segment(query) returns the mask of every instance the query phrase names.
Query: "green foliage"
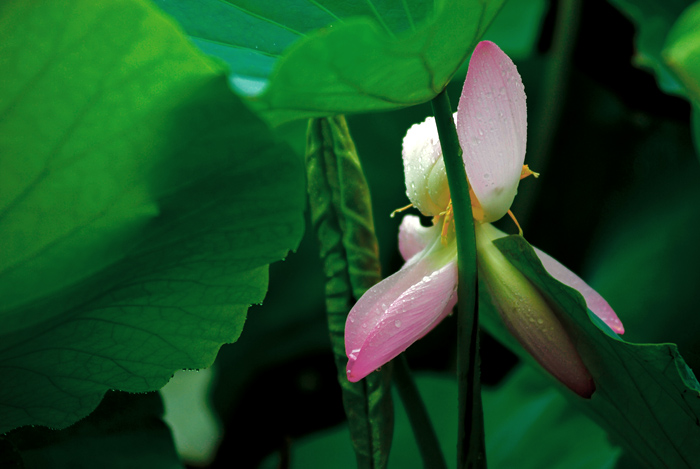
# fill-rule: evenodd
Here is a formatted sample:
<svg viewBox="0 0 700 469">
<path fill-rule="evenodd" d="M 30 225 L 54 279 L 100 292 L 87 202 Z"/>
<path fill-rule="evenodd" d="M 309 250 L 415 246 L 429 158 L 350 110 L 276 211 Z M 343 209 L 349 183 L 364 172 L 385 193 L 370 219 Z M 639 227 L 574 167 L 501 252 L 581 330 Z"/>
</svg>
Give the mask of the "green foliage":
<svg viewBox="0 0 700 469">
<path fill-rule="evenodd" d="M 700 127 L 697 123 L 700 103 L 700 62 L 697 57 L 700 52 L 700 2 L 692 2 L 688 0 L 676 0 L 661 2 L 650 0 L 609 0 L 632 18 L 638 28 L 637 49 L 638 47 L 637 64 L 653 69 L 661 89 L 668 93 L 686 96 L 693 104 L 693 135 L 695 140 L 696 152 L 700 155 Z"/>
<path fill-rule="evenodd" d="M 531 367 L 521 365 L 497 390 L 485 392 L 484 401 L 486 420 L 487 446 L 489 453 L 489 463 L 493 467 L 529 469 L 550 468 L 570 469 L 607 468 L 612 469 L 621 451 L 610 443 L 606 432 L 576 409 L 563 395 L 550 386 L 549 382 Z"/>
<path fill-rule="evenodd" d="M 637 28 L 635 64 L 651 69 L 655 74 L 660 88 L 669 94 L 684 94 L 683 87 L 669 70 L 662 57 L 662 49 L 667 36 L 674 23 L 685 8 L 693 2 L 689 0 L 668 0 L 661 2 L 654 0 L 608 0 L 630 18 Z"/>
<path fill-rule="evenodd" d="M 368 289 L 381 280 L 377 241 L 375 236 L 368 187 L 344 116 L 337 116 L 332 118 L 314 119 L 309 122 L 307 141 L 307 153 L 308 189 L 312 223 L 317 234 L 326 277 L 326 306 L 330 335 L 352 439 L 359 467 L 386 468 L 393 431 L 393 406 L 390 392 L 391 364 L 355 383 L 348 381 L 346 371 L 347 358 L 345 352 L 344 332 L 347 315 L 355 301 Z"/>
<path fill-rule="evenodd" d="M 700 2 L 696 2 L 682 13 L 667 36 L 662 54 L 665 61 L 684 86 L 688 96 L 696 105 L 700 105 L 700 60 L 697 59 L 700 55 Z"/>
<path fill-rule="evenodd" d="M 679 350 L 693 370 L 700 370 L 700 317 L 697 313 L 697 286 L 700 282 L 700 272 L 697 267 L 700 251 L 696 234 L 700 229 L 698 210 L 700 206 L 700 187 L 697 183 L 700 173 L 695 159 L 664 174 L 654 170 L 648 181 L 641 181 L 625 205 L 631 208 L 625 213 L 619 213 L 610 222 L 606 237 L 598 242 L 589 283 L 622 315 L 626 330 L 624 337 L 627 341 L 643 343 L 671 342 L 678 345 Z M 680 153 L 682 149 L 665 146 L 669 151 Z M 655 192 L 649 193 L 649 184 L 654 184 Z M 673 168 L 673 161 L 667 165 Z"/>
<path fill-rule="evenodd" d="M 500 469 L 538 469 L 542 468 L 567 469 L 612 468 L 621 451 L 609 443 L 605 432 L 571 405 L 562 395 L 550 386 L 548 380 L 527 366 L 517 370 L 495 389 L 484 389 L 483 394 L 487 456 L 489 467 Z M 437 432 L 443 450 L 447 457 L 448 467 L 455 467 L 457 415 L 454 411 L 458 393 L 457 383 L 453 378 L 440 375 L 421 374 L 416 377 L 416 382 Z M 353 469 L 353 465 L 346 426 L 303 440 L 292 448 L 292 468 L 316 468 Z M 407 416 L 402 409 L 397 409 L 396 430 L 389 463 L 389 468 L 423 468 Z M 265 469 L 275 467 L 271 459 L 261 466 Z"/>
<path fill-rule="evenodd" d="M 561 284 L 547 274 L 529 244 L 521 236 L 510 236 L 493 242 L 509 259 L 545 296 L 562 313 L 560 317 L 596 383 L 596 390 L 591 400 L 584 400 L 560 386 L 563 393 L 573 402 L 613 435 L 614 439 L 651 467 L 697 467 L 700 463 L 700 385 L 673 344 L 650 345 L 637 345 L 623 341 L 595 316 L 588 312 L 582 297 L 576 291 Z M 501 323 L 491 315 L 487 325 L 489 330 L 526 360 L 532 362 L 527 353 L 519 348 Z"/>
<path fill-rule="evenodd" d="M 239 76 L 256 78 L 258 88 L 265 86 L 264 92 L 256 98 L 258 106 L 272 122 L 277 123 L 305 117 L 395 109 L 428 101 L 441 91 L 481 37 L 503 4 L 504 0 L 438 0 L 431 8 L 430 3 L 417 0 L 397 2 L 348 2 L 337 0 L 321 2 L 296 1 L 290 4 L 271 1 L 259 2 L 236 0 L 225 3 L 207 0 L 187 5 L 159 0 L 158 4 L 182 23 L 186 31 L 196 38 L 205 51 L 221 57 L 231 65 L 234 84 L 242 82 Z"/>
<path fill-rule="evenodd" d="M 40 468 L 60 469 L 93 468 L 117 469 L 127 467 L 135 469 L 172 469 L 184 468 L 173 446 L 169 429 L 161 419 L 164 407 L 157 393 L 134 395 L 125 393 L 109 392 L 94 413 L 67 429 L 58 431 L 38 427 L 34 428 L 26 427 L 11 432 L 5 437 L 14 447 L 20 456 L 25 469 Z"/>
<path fill-rule="evenodd" d="M 540 32 L 549 4 L 547 0 L 508 0 L 485 33 L 483 39 L 493 41 L 514 61 L 524 60 L 532 56 L 536 49 L 537 42 L 540 36 Z"/>
<path fill-rule="evenodd" d="M 173 24 L 142 0 L 74 1 L 69 7 L 51 2 L 22 2 L 18 0 L 2 4 L 0 70 L 5 78 L 0 98 L 0 236 L 4 244 L 0 257 L 1 330 L 0 365 L 4 382 L 0 390 L 0 432 L 26 424 L 65 427 L 94 410 L 107 388 L 142 392 L 161 388 L 176 369 L 209 366 L 222 343 L 235 341 L 241 331 L 249 304 L 261 302 L 267 289 L 267 266 L 296 246 L 302 231 L 303 174 L 300 162 L 284 145 L 276 144 L 268 129 L 228 89 L 223 73 L 195 50 Z M 27 53 L 27 40 L 31 41 L 33 53 Z"/>
</svg>

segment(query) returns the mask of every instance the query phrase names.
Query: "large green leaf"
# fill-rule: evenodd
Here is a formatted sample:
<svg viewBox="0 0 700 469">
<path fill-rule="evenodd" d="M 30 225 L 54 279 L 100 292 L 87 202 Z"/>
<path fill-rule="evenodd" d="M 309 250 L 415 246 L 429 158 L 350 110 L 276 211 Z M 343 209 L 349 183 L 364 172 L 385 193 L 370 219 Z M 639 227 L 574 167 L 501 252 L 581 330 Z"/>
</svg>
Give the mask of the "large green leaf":
<svg viewBox="0 0 700 469">
<path fill-rule="evenodd" d="M 176 369 L 205 367 L 212 363 L 221 344 L 238 339 L 249 304 L 262 302 L 267 286 L 267 264 L 282 258 L 298 243 L 301 234 L 304 186 L 302 162 L 285 146 L 277 144 L 263 123 L 229 92 L 223 72 L 201 55 L 173 24 L 143 0 L 77 1 L 68 6 L 49 1 L 27 2 L 16 0 L 0 6 L 0 72 L 4 76 L 0 99 L 0 237 L 1 346 L 0 432 L 28 423 L 64 428 L 95 408 L 107 388 L 141 392 L 161 388 Z"/>
<path fill-rule="evenodd" d="M 559 310 L 568 313 L 559 315 L 596 383 L 596 391 L 590 400 L 584 400 L 560 385 L 562 392 L 573 402 L 613 435 L 615 440 L 651 467 L 700 467 L 700 386 L 673 344 L 652 345 L 648 344 L 638 345 L 623 341 L 595 316 L 589 313 L 580 294 L 558 282 L 548 275 L 529 244 L 521 236 L 510 236 L 493 242 L 509 259 L 545 296 Z M 533 361 L 516 343 L 494 314 L 484 314 L 485 323 L 491 332 L 527 360 Z M 482 311 L 489 311 L 489 303 L 484 300 Z"/>
<path fill-rule="evenodd" d="M 393 109 L 428 101 L 443 89 L 500 9 L 505 0 L 438 0 L 433 3 L 417 0 L 350 2 L 340 0 L 276 2 L 272 1 L 230 0 L 224 3 L 216 0 L 178 1 L 155 0 L 160 6 L 179 20 L 202 49 L 229 62 L 233 75 L 233 82 L 253 92 L 264 89 L 257 102 L 274 123 L 304 117 Z"/>
<path fill-rule="evenodd" d="M 587 263 L 592 266 L 590 282 L 621 314 L 626 330 L 624 337 L 627 341 L 654 343 L 670 341 L 676 344 L 691 368 L 700 371 L 700 315 L 698 314 L 697 287 L 700 283 L 700 272 L 697 263 L 700 258 L 700 249 L 696 234 L 700 229 L 700 167 L 689 154 L 689 147 L 678 146 L 669 150 L 686 164 L 680 164 L 668 157 L 665 172 L 655 171 L 637 185 L 623 204 L 630 209 L 619 211 L 600 229 L 606 236 L 600 238 Z M 655 185 L 653 193 L 649 191 L 649 184 Z M 659 155 L 651 149 L 654 160 Z M 667 136 L 664 142 L 673 137 L 675 133 Z"/>
<path fill-rule="evenodd" d="M 659 87 L 667 93 L 679 95 L 685 94 L 682 86 L 663 60 L 661 53 L 669 31 L 683 10 L 693 2 L 689 0 L 666 0 L 662 2 L 654 0 L 608 0 L 632 20 L 637 28 L 636 47 L 636 53 L 634 60 L 637 65 L 651 69 L 655 73 Z"/>
<path fill-rule="evenodd" d="M 20 455 L 25 469 L 69 469 L 92 468 L 117 469 L 127 467 L 134 469 L 176 469 L 184 467 L 175 449 L 169 428 L 161 419 L 163 415 L 163 403 L 157 393 L 133 394 L 109 392 L 94 413 L 69 428 L 62 430 L 52 430 L 42 427 L 25 427 L 11 432 L 5 436 Z"/>
</svg>

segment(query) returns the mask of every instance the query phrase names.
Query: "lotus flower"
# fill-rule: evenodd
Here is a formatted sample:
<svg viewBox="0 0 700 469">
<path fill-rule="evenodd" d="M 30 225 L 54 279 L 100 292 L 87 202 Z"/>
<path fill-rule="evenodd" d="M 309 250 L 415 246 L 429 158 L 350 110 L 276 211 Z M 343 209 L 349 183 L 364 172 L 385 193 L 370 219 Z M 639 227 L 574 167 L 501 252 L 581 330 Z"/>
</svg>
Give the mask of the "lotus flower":
<svg viewBox="0 0 700 469">
<path fill-rule="evenodd" d="M 513 62 L 493 43 L 485 41 L 478 44 L 472 56 L 455 120 L 470 186 L 471 203 L 474 216 L 479 277 L 485 284 L 504 323 L 519 342 L 546 370 L 579 395 L 589 398 L 595 388 L 592 378 L 559 320 L 539 291 L 505 258 L 491 241 L 506 235 L 490 224 L 509 212 L 521 178 L 533 174 L 524 163 L 526 143 L 526 99 L 521 79 Z M 411 126 L 403 142 L 403 154 L 407 193 L 412 205 L 424 215 L 433 217 L 433 227 L 424 227 L 417 216 L 405 216 L 399 228 L 399 249 L 406 262 L 400 270 L 373 287 L 359 300 L 348 315 L 345 332 L 348 380 L 356 382 L 394 358 L 432 329 L 450 313 L 457 300 L 457 251 L 454 231 L 450 225 L 451 205 L 450 193 L 434 118 L 429 117 L 425 122 Z M 583 295 L 589 309 L 617 333 L 624 333 L 621 322 L 606 301 L 580 278 L 542 251 L 535 250 L 546 270 L 559 281 L 578 290 Z"/>
</svg>

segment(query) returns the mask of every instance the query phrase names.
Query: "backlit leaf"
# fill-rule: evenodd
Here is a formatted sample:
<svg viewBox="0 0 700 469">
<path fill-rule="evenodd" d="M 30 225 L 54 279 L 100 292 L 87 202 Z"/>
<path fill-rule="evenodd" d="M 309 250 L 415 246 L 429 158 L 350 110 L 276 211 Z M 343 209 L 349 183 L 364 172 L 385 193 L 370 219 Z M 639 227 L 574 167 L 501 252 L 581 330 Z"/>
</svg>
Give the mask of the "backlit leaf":
<svg viewBox="0 0 700 469">
<path fill-rule="evenodd" d="M 284 257 L 299 242 L 303 221 L 303 172 L 301 161 L 285 146 L 276 144 L 269 130 L 228 88 L 223 72 L 191 45 L 177 27 L 149 4 L 141 0 L 77 1 L 66 5 L 48 1 L 15 1 L 0 6 L 0 72 L 4 78 L 0 96 L 0 285 L 2 328 L 0 332 L 0 432 L 25 424 L 65 427 L 91 412 L 108 389 L 142 392 L 161 388 L 176 369 L 206 367 L 212 363 L 221 344 L 237 340 L 250 304 L 262 301 L 267 288 L 267 265 Z"/>
</svg>

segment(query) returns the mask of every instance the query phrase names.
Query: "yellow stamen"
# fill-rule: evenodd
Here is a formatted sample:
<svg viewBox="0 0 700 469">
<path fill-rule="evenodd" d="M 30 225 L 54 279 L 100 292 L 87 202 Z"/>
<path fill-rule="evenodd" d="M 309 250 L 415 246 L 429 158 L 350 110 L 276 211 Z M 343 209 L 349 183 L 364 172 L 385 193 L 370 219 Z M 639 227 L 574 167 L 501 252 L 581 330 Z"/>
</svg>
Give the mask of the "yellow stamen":
<svg viewBox="0 0 700 469">
<path fill-rule="evenodd" d="M 438 217 L 444 215 L 445 217 L 443 222 L 443 226 L 441 232 L 441 242 L 443 246 L 447 246 L 447 240 L 448 230 L 451 223 L 454 217 L 452 203 L 450 198 L 447 209 L 439 214 Z"/>
<path fill-rule="evenodd" d="M 414 204 L 408 204 L 408 205 L 401 208 L 395 210 L 390 214 L 390 218 L 394 218 L 394 216 L 398 213 L 406 210 L 414 206 L 412 205 Z"/>
<path fill-rule="evenodd" d="M 516 225 L 519 231 L 519 235 L 522 236 L 523 236 L 523 231 L 516 218 L 510 209 L 507 213 L 509 215 Z"/>
<path fill-rule="evenodd" d="M 485 215 L 483 208 L 477 198 L 470 184 L 469 188 L 471 207 L 472 205 L 472 215 L 475 220 L 480 221 L 484 221 Z"/>
<path fill-rule="evenodd" d="M 537 178 L 541 175 L 540 174 L 531 170 L 528 165 L 523 165 L 521 172 L 520 180 L 532 175 L 536 178 Z"/>
</svg>

